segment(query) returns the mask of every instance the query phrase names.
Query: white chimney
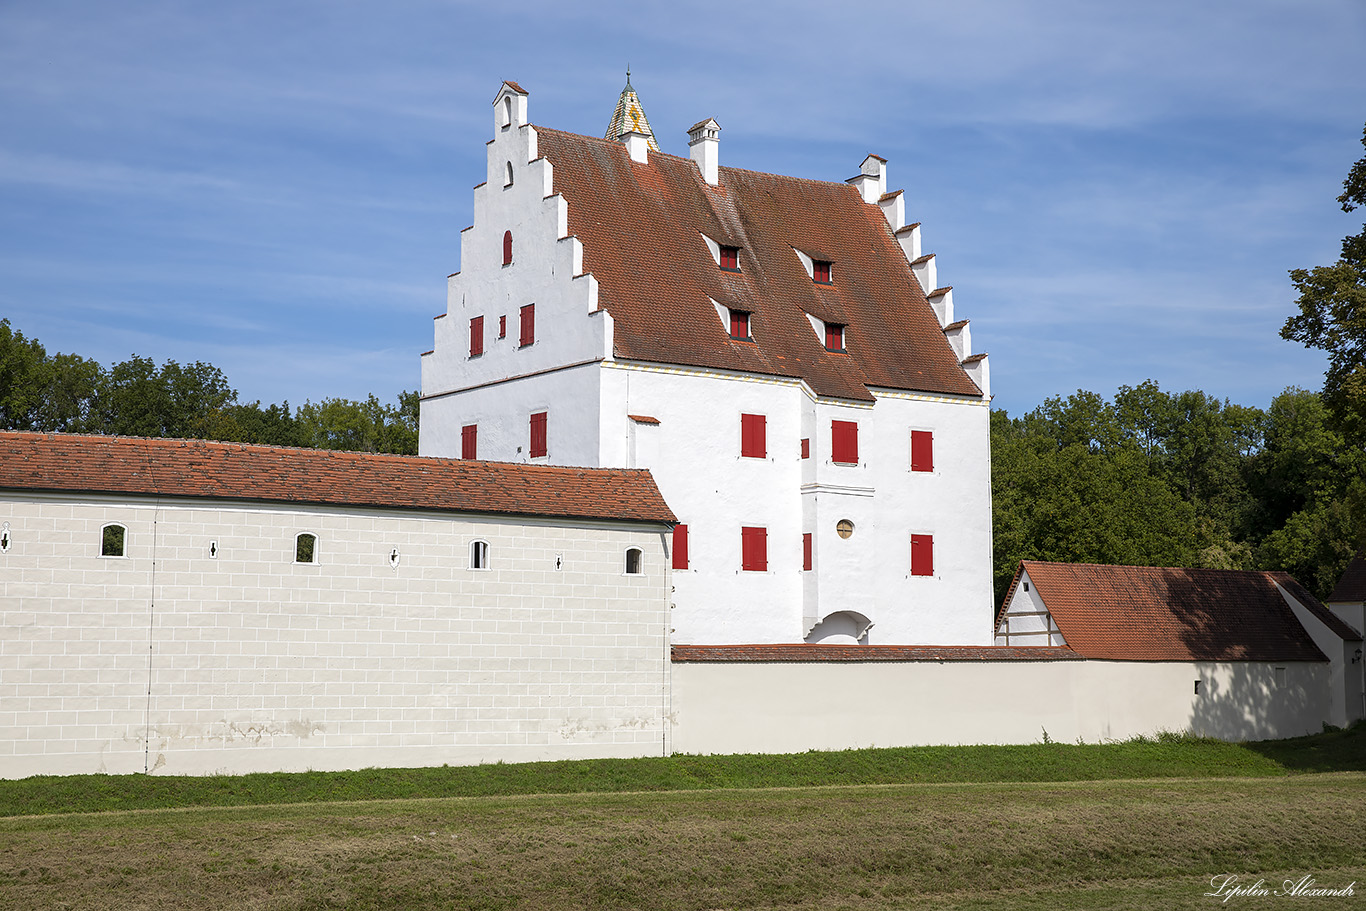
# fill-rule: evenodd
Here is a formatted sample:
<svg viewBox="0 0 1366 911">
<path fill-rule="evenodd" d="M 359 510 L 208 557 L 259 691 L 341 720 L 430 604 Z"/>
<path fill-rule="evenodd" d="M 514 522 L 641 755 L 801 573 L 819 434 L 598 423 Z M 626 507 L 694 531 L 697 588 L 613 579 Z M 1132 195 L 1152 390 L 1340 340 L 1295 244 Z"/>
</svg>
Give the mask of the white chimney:
<svg viewBox="0 0 1366 911">
<path fill-rule="evenodd" d="M 719 178 L 719 136 L 720 126 L 713 118 L 698 123 L 689 129 L 689 152 L 691 160 L 696 163 L 704 180 L 710 185 L 717 185 Z"/>
<path fill-rule="evenodd" d="M 628 131 L 619 137 L 627 147 L 630 158 L 634 161 L 642 163 L 648 163 L 648 154 L 650 138 L 645 132 Z"/>
<path fill-rule="evenodd" d="M 855 185 L 864 201 L 868 203 L 877 203 L 886 192 L 887 181 L 886 168 L 886 160 L 879 156 L 869 154 L 862 163 L 860 174 L 846 181 Z"/>
</svg>

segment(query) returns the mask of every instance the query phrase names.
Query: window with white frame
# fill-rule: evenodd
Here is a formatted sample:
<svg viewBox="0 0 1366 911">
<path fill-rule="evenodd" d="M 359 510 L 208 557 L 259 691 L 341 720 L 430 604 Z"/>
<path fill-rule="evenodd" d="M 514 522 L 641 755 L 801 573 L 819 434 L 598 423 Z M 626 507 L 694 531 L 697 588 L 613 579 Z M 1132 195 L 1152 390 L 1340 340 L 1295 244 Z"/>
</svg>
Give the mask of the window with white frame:
<svg viewBox="0 0 1366 911">
<path fill-rule="evenodd" d="M 490 568 L 489 561 L 489 545 L 487 541 L 481 540 L 476 540 L 471 543 L 469 568 L 476 570 L 487 570 Z"/>
<path fill-rule="evenodd" d="M 633 547 L 627 549 L 625 553 L 625 574 L 630 575 L 643 574 L 643 551 L 639 548 Z"/>
<path fill-rule="evenodd" d="M 101 531 L 101 545 L 100 556 L 105 557 L 124 557 L 126 553 L 127 534 L 125 525 L 114 523 L 104 525 Z"/>
</svg>

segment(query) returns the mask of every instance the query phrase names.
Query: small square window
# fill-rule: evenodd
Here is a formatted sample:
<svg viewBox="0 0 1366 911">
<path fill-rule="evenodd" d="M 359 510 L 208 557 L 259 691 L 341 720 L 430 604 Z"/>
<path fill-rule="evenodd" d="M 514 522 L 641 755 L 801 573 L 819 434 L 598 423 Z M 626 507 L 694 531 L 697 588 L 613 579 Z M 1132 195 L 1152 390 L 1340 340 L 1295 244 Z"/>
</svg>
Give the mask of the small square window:
<svg viewBox="0 0 1366 911">
<path fill-rule="evenodd" d="M 296 547 L 295 562 L 311 564 L 317 562 L 317 536 L 309 533 L 301 533 L 296 536 Z"/>
<path fill-rule="evenodd" d="M 470 569 L 485 570 L 489 569 L 489 546 L 486 541 L 476 540 L 471 543 L 470 554 Z"/>
<path fill-rule="evenodd" d="M 828 261 L 813 261 L 813 280 L 817 283 L 828 284 L 832 282 L 832 263 Z"/>
<path fill-rule="evenodd" d="M 111 524 L 103 527 L 101 535 L 101 556 L 108 557 L 125 557 L 126 528 L 119 524 Z"/>
<path fill-rule="evenodd" d="M 720 246 L 719 251 L 720 267 L 724 270 L 736 272 L 740 271 L 738 256 L 740 248 L 731 246 Z"/>
<path fill-rule="evenodd" d="M 730 337 L 739 340 L 751 340 L 750 319 L 750 313 L 730 309 Z"/>
<path fill-rule="evenodd" d="M 845 352 L 845 327 L 840 324 L 836 324 L 827 322 L 825 325 L 826 333 L 825 346 L 828 351 L 837 352 Z"/>
<path fill-rule="evenodd" d="M 634 575 L 643 573 L 643 551 L 639 548 L 628 548 L 625 554 L 625 574 Z"/>
</svg>

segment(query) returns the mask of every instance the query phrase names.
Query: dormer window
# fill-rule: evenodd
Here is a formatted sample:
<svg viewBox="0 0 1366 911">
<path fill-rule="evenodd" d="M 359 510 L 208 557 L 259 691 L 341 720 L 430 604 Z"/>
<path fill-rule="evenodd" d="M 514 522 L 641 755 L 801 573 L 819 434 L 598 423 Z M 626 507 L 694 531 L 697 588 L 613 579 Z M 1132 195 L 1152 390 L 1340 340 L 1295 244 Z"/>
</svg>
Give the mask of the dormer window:
<svg viewBox="0 0 1366 911">
<path fill-rule="evenodd" d="M 720 246 L 719 251 L 719 260 L 720 268 L 726 271 L 736 272 L 740 271 L 738 255 L 739 255 L 739 248 L 731 246 Z"/>
<path fill-rule="evenodd" d="M 825 346 L 828 351 L 837 352 L 845 352 L 845 342 L 844 337 L 845 329 L 844 325 L 827 322 L 825 324 Z"/>
<path fill-rule="evenodd" d="M 752 340 L 750 328 L 750 313 L 731 309 L 729 313 L 730 319 L 730 338 L 739 340 Z"/>
<path fill-rule="evenodd" d="M 813 279 L 814 283 L 827 284 L 832 283 L 832 263 L 829 261 L 813 261 L 812 265 Z"/>
</svg>

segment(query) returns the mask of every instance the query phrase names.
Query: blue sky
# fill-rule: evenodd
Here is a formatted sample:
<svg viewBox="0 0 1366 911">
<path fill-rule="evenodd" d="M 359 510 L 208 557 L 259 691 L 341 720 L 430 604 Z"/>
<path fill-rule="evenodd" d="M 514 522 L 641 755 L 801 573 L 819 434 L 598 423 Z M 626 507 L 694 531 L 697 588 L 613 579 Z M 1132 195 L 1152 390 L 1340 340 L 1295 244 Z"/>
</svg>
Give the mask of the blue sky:
<svg viewBox="0 0 1366 911">
<path fill-rule="evenodd" d="M 432 346 L 431 317 L 445 310 L 445 275 L 459 269 L 459 231 L 472 221 L 472 186 L 482 179 L 493 97 L 505 77 L 528 89 L 532 122 L 597 135 L 606 128 L 627 66 L 664 151 L 686 155 L 686 127 L 710 115 L 722 125 L 722 164 L 833 181 L 851 177 L 868 151 L 889 159 L 890 187 L 903 188 L 961 316 L 971 319 L 975 349 L 990 351 L 996 404 L 1018 415 L 1052 395 L 1156 380 L 1167 390 L 1195 389 L 1260 407 L 1288 384 L 1319 388 L 1325 359 L 1277 336 L 1296 299 L 1286 270 L 1334 262 L 1342 238 L 1362 225 L 1335 205 L 1366 121 L 1366 2 L 910 2 L 843 8 L 827 3 L 673 3 L 252 2 L 0 0 L 0 316 L 48 347 L 111 362 L 137 355 L 217 364 L 246 402 L 394 395 L 419 386 L 418 354 Z"/>
</svg>

